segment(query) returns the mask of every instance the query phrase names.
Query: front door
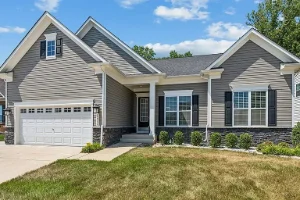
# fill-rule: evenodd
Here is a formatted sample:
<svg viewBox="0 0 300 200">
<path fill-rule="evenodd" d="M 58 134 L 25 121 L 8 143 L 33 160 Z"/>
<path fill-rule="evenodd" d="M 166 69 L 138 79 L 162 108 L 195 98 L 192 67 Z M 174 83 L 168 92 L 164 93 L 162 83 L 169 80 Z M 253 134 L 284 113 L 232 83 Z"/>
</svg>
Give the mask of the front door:
<svg viewBox="0 0 300 200">
<path fill-rule="evenodd" d="M 143 129 L 144 128 L 148 129 L 149 125 L 149 97 L 139 97 L 138 100 L 138 127 Z"/>
</svg>

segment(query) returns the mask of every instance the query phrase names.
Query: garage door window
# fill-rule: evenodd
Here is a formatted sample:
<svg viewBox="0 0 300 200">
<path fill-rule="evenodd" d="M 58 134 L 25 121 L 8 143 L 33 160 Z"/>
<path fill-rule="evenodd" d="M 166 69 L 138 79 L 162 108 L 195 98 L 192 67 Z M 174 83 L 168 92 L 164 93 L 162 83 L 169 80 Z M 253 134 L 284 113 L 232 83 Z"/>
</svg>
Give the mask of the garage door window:
<svg viewBox="0 0 300 200">
<path fill-rule="evenodd" d="M 52 113 L 52 108 L 46 108 L 46 113 Z"/>
<path fill-rule="evenodd" d="M 67 113 L 71 112 L 71 108 L 64 108 L 64 112 L 68 112 Z"/>
<path fill-rule="evenodd" d="M 55 113 L 61 113 L 62 111 L 62 109 L 60 108 L 55 108 Z"/>
<path fill-rule="evenodd" d="M 38 108 L 37 111 L 37 113 L 43 113 L 44 109 L 43 111 L 43 108 Z"/>
<path fill-rule="evenodd" d="M 91 107 L 84 107 L 84 112 L 91 112 Z"/>
<path fill-rule="evenodd" d="M 81 112 L 81 107 L 75 107 L 74 110 L 74 112 Z"/>
<path fill-rule="evenodd" d="M 30 109 L 29 108 L 28 113 L 35 113 L 35 109 Z"/>
<path fill-rule="evenodd" d="M 21 113 L 23 113 L 23 114 L 27 112 L 27 109 L 21 109 Z"/>
</svg>

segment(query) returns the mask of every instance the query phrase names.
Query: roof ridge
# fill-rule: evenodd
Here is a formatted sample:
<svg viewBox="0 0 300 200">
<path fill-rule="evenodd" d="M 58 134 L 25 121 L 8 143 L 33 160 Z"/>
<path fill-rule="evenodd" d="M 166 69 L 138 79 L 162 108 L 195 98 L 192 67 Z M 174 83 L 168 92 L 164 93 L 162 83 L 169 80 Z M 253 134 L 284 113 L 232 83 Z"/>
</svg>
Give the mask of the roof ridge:
<svg viewBox="0 0 300 200">
<path fill-rule="evenodd" d="M 150 60 L 149 62 L 153 61 L 157 61 L 170 60 L 180 59 L 189 58 L 198 57 L 203 56 L 207 56 L 220 55 L 225 53 L 216 53 L 214 54 L 209 54 L 199 55 L 195 55 L 187 57 L 173 58 L 164 58 L 166 59 L 161 58 Z"/>
</svg>

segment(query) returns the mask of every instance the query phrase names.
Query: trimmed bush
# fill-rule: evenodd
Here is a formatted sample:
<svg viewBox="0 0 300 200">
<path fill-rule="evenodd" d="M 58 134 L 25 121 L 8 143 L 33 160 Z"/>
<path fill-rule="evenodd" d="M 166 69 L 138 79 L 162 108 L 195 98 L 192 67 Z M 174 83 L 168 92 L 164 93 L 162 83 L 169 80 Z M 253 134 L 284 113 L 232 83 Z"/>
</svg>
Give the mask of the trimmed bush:
<svg viewBox="0 0 300 200">
<path fill-rule="evenodd" d="M 293 129 L 292 132 L 292 142 L 295 147 L 299 145 L 300 145 L 300 123 L 299 121 Z"/>
<path fill-rule="evenodd" d="M 270 141 L 266 141 L 258 145 L 257 146 L 256 150 L 258 151 L 262 151 L 262 149 L 266 146 L 270 146 L 274 145 L 274 143 Z"/>
<path fill-rule="evenodd" d="M 231 148 L 235 148 L 237 146 L 238 142 L 238 136 L 234 135 L 236 134 L 230 133 L 225 136 L 225 141 L 226 147 Z"/>
<path fill-rule="evenodd" d="M 240 148 L 248 150 L 251 146 L 252 142 L 252 136 L 250 134 L 246 133 L 242 134 L 241 133 L 239 140 L 239 146 Z"/>
<path fill-rule="evenodd" d="M 295 149 L 286 147 L 282 147 L 278 145 L 268 145 L 270 146 L 266 146 L 262 149 L 262 153 L 264 154 L 281 155 L 292 156 L 296 155 L 296 153 Z"/>
<path fill-rule="evenodd" d="M 278 145 L 278 146 L 288 148 L 290 148 L 290 145 L 288 143 L 284 142 L 280 142 Z"/>
<path fill-rule="evenodd" d="M 222 142 L 221 138 L 221 134 L 219 133 L 213 133 L 210 137 L 210 146 L 214 148 L 220 147 L 221 145 L 221 140 Z"/>
<path fill-rule="evenodd" d="M 201 142 L 202 144 L 203 138 L 203 134 L 198 131 L 195 131 L 191 133 L 191 144 L 194 146 L 200 146 Z"/>
<path fill-rule="evenodd" d="M 159 135 L 159 140 L 162 145 L 165 145 L 169 143 L 169 136 L 168 132 L 164 131 L 161 131 Z"/>
<path fill-rule="evenodd" d="M 90 144 L 92 143 L 87 143 L 86 146 L 82 147 L 82 151 L 80 152 L 85 153 L 93 153 L 101 150 L 105 147 L 102 145 L 99 144 L 101 143 L 96 143 Z"/>
<path fill-rule="evenodd" d="M 182 145 L 184 141 L 184 135 L 181 131 L 177 131 L 174 136 L 174 143 L 178 145 Z"/>
</svg>

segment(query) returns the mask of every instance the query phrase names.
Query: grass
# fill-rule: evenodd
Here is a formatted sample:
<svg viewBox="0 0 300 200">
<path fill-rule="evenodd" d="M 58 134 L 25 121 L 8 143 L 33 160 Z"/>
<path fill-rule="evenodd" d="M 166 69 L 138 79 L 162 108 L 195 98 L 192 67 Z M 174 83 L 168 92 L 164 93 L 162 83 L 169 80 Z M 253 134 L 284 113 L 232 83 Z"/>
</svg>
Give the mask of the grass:
<svg viewBox="0 0 300 200">
<path fill-rule="evenodd" d="M 60 160 L 52 164 L 13 180 L 0 185 L 0 199 L 124 199 L 212 199 L 216 200 L 221 199 L 300 199 L 300 160 L 261 155 L 253 155 L 244 153 L 202 149 L 175 148 L 138 148 L 110 162 Z"/>
<path fill-rule="evenodd" d="M 0 141 L 4 141 L 4 134 L 0 134 Z"/>
</svg>

